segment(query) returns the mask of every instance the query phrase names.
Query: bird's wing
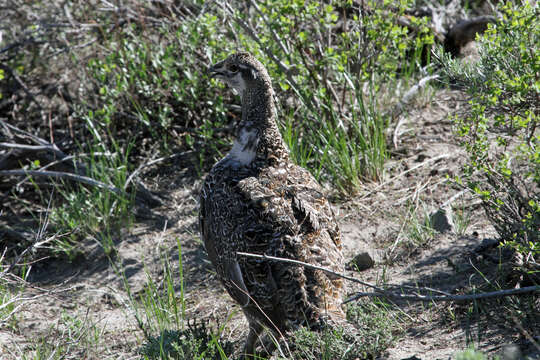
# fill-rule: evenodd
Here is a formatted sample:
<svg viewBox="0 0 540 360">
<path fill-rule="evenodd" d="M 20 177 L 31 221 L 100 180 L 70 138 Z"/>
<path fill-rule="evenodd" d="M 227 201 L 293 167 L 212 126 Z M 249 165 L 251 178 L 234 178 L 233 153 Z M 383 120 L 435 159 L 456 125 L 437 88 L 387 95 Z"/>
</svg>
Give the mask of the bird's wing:
<svg viewBox="0 0 540 360">
<path fill-rule="evenodd" d="M 337 272 L 343 272 L 343 262 L 339 229 L 331 206 L 314 177 L 306 170 L 294 164 L 288 164 L 282 167 L 265 169 L 256 177 L 251 177 L 244 179 L 238 183 L 239 191 L 252 208 L 252 213 L 256 215 L 260 224 L 265 224 L 264 228 L 271 229 L 272 234 L 266 234 L 264 239 L 259 239 L 263 244 L 259 248 L 269 255 L 298 260 L 325 267 Z M 318 279 L 311 278 L 305 279 L 306 274 L 312 273 L 303 269 L 299 269 L 295 272 L 298 284 L 308 284 L 308 287 L 315 287 L 324 282 L 321 288 L 332 287 L 328 282 L 326 274 L 317 274 Z M 271 269 L 278 287 L 281 288 L 282 277 L 288 277 L 292 274 L 281 274 L 283 270 L 289 267 L 278 264 Z M 257 238 L 253 240 L 252 244 L 258 244 Z M 334 282 L 334 277 L 328 280 Z M 298 286 L 291 283 L 291 287 Z M 253 252 L 260 253 L 256 251 L 254 246 Z"/>
<path fill-rule="evenodd" d="M 330 240 L 333 246 L 341 248 L 339 229 L 335 220 L 333 211 L 319 184 L 308 171 L 294 164 L 289 164 L 277 168 L 271 167 L 264 170 L 256 177 L 248 177 L 238 182 L 237 190 L 251 209 L 251 214 L 257 217 L 259 222 L 268 225 L 265 227 L 283 235 L 299 236 L 304 237 L 303 246 L 317 245 L 317 238 L 324 242 Z"/>
<path fill-rule="evenodd" d="M 223 279 L 226 283 L 226 288 L 233 299 L 237 301 L 240 305 L 245 306 L 249 303 L 249 294 L 243 278 L 242 272 L 238 262 L 235 258 L 219 256 L 216 247 L 216 242 L 214 238 L 214 232 L 209 230 L 210 223 L 205 221 L 207 212 L 208 210 L 205 196 L 201 196 L 201 203 L 199 217 L 199 223 L 201 234 L 208 256 L 213 264 L 219 264 L 223 268 L 222 271 L 225 275 Z"/>
</svg>

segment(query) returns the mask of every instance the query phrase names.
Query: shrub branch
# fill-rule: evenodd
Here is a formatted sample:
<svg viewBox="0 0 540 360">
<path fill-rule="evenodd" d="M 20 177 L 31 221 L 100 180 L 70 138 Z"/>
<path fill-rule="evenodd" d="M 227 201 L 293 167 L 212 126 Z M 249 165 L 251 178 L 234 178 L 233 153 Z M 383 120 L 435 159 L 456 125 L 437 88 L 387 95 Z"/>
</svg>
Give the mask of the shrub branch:
<svg viewBox="0 0 540 360">
<path fill-rule="evenodd" d="M 521 288 L 500 290 L 491 292 L 465 295 L 458 295 L 446 294 L 441 291 L 429 288 L 419 287 L 415 290 L 428 292 L 432 293 L 437 291 L 445 295 L 424 295 L 405 293 L 406 286 L 395 286 L 393 287 L 401 292 L 387 290 L 367 282 L 362 281 L 353 277 L 319 266 L 296 260 L 265 255 L 241 252 L 237 252 L 237 255 L 265 260 L 299 265 L 309 269 L 319 270 L 331 275 L 339 277 L 374 289 L 374 292 L 359 292 L 345 300 L 344 303 L 355 301 L 362 297 L 384 297 L 396 300 L 417 301 L 427 302 L 436 301 L 446 301 L 463 302 L 489 298 L 500 297 L 529 293 L 540 292 L 540 285 L 530 286 Z"/>
<path fill-rule="evenodd" d="M 63 178 L 78 182 L 83 183 L 105 189 L 114 193 L 118 195 L 123 193 L 123 191 L 114 186 L 96 180 L 88 177 L 75 174 L 71 173 L 55 171 L 51 171 L 29 170 L 18 169 L 16 170 L 0 170 L 0 176 L 24 176 L 47 177 L 54 178 L 58 179 Z"/>
</svg>

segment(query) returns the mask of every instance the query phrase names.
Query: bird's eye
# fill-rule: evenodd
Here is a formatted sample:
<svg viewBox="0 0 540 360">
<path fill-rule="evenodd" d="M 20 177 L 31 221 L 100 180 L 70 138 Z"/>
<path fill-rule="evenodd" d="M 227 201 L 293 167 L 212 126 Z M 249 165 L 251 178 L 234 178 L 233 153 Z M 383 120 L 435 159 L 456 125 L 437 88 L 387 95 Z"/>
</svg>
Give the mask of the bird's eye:
<svg viewBox="0 0 540 360">
<path fill-rule="evenodd" d="M 238 72 L 239 69 L 238 66 L 233 64 L 234 65 L 230 65 L 229 67 L 229 71 L 233 72 L 234 73 Z"/>
</svg>

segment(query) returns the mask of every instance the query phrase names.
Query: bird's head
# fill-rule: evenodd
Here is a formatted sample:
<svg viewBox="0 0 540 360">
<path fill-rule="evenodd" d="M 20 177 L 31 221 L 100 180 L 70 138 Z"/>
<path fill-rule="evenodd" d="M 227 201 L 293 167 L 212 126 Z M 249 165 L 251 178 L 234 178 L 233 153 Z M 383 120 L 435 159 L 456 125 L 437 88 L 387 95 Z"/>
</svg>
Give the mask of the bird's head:
<svg viewBox="0 0 540 360">
<path fill-rule="evenodd" d="M 247 52 L 240 52 L 231 55 L 224 60 L 212 66 L 208 70 L 210 76 L 215 77 L 225 82 L 242 96 L 245 90 L 257 87 L 258 85 L 268 81 L 269 77 L 265 68 L 257 59 Z"/>
</svg>

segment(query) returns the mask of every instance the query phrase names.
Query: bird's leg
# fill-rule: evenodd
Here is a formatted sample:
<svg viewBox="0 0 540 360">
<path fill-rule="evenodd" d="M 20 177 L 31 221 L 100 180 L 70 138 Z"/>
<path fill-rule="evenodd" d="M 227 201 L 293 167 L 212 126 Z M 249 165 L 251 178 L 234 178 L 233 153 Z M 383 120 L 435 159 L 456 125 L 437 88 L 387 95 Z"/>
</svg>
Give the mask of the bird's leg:
<svg viewBox="0 0 540 360">
<path fill-rule="evenodd" d="M 246 343 L 244 348 L 243 359 L 252 359 L 255 355 L 255 349 L 260 335 L 263 330 L 263 327 L 258 321 L 254 320 L 249 323 L 250 330 L 247 338 Z"/>
</svg>

